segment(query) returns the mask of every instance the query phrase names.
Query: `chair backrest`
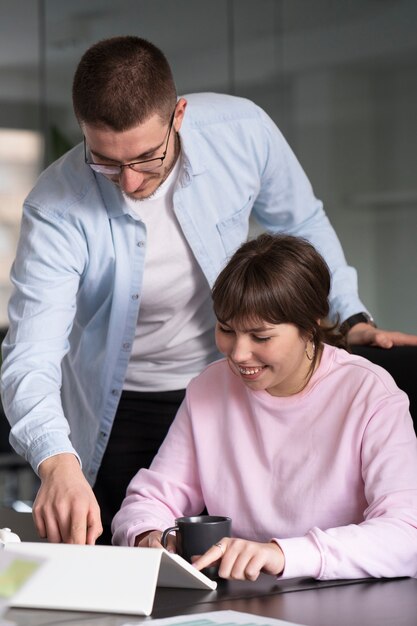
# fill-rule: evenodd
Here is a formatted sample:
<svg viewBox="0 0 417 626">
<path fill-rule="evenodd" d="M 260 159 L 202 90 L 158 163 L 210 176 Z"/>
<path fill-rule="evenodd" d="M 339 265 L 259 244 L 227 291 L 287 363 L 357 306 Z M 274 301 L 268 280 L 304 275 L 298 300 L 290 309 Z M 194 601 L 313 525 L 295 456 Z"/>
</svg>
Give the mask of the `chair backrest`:
<svg viewBox="0 0 417 626">
<path fill-rule="evenodd" d="M 411 346 L 396 346 L 390 349 L 385 349 L 368 346 L 353 346 L 351 350 L 354 354 L 360 355 L 381 366 L 389 372 L 394 379 L 399 388 L 406 392 L 410 400 L 410 412 L 413 419 L 415 431 L 417 435 L 417 347 Z"/>
</svg>

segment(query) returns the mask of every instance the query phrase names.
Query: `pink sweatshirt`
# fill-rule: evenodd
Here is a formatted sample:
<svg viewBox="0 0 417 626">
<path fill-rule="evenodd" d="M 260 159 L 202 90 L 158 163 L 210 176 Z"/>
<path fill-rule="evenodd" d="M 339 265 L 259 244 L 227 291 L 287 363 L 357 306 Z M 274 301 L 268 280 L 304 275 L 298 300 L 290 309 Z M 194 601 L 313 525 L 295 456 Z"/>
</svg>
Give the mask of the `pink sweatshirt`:
<svg viewBox="0 0 417 626">
<path fill-rule="evenodd" d="M 320 365 L 304 390 L 291 397 L 275 397 L 264 391 L 250 391 L 232 371 L 225 360 L 215 362 L 189 384 L 185 399 L 167 436 L 149 470 L 141 469 L 131 482 L 121 509 L 113 520 L 114 544 L 133 545 L 136 535 L 151 529 L 161 530 L 173 525 L 176 517 L 199 514 L 206 504 L 209 514 L 231 516 L 234 536 L 265 543 L 275 537 L 285 554 L 284 578 L 304 576 L 323 579 L 374 577 L 417 576 L 417 442 L 408 408 L 408 399 L 385 370 L 360 357 L 350 355 L 344 350 L 325 346 Z"/>
</svg>

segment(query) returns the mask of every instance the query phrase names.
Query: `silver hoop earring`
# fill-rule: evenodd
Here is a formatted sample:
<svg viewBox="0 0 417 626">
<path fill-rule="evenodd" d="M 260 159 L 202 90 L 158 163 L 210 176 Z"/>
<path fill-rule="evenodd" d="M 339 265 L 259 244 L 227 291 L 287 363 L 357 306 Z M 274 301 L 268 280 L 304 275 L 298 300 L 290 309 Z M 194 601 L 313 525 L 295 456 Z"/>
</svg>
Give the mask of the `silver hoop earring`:
<svg viewBox="0 0 417 626">
<path fill-rule="evenodd" d="M 314 342 L 313 340 L 309 340 L 306 344 L 305 351 L 306 357 L 307 357 L 309 361 L 313 361 L 315 354 L 316 347 Z M 311 354 L 309 354 L 307 349 L 310 342 L 311 342 L 312 348 Z"/>
</svg>

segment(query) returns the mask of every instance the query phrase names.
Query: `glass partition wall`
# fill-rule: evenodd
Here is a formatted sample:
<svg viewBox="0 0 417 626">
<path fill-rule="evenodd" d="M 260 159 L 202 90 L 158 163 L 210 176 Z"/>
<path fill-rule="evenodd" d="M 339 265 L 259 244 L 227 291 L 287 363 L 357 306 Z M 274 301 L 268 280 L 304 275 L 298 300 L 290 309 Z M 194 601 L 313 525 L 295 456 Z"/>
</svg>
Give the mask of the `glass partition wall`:
<svg viewBox="0 0 417 626">
<path fill-rule="evenodd" d="M 417 178 L 416 173 L 417 119 L 417 3 L 413 0 L 270 0 L 124 0 L 115 3 L 104 0 L 39 0 L 0 0 L 0 326 L 7 325 L 6 304 L 10 291 L 8 274 L 15 247 L 22 200 L 41 169 L 82 138 L 71 109 L 71 81 L 77 62 L 86 48 L 98 39 L 120 34 L 134 34 L 150 39 L 164 50 L 173 66 L 179 92 L 220 91 L 252 98 L 272 116 L 293 148 L 310 179 L 342 241 L 349 262 L 358 269 L 360 294 L 381 326 L 417 333 L 416 277 L 417 273 Z"/>
<path fill-rule="evenodd" d="M 43 146 L 40 116 L 39 49 L 38 10 L 36 3 L 22 2 L 11 0 L 0 0 L 0 333 L 7 327 L 7 302 L 10 295 L 9 271 L 15 252 L 19 228 L 22 202 L 39 174 L 43 161 Z"/>
</svg>

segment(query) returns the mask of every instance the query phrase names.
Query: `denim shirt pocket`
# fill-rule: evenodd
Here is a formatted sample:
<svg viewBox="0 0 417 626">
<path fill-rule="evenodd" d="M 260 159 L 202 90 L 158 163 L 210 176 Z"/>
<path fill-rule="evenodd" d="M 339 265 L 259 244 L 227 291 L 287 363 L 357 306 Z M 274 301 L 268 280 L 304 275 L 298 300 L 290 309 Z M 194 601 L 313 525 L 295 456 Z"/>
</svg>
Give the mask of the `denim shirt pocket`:
<svg viewBox="0 0 417 626">
<path fill-rule="evenodd" d="M 227 257 L 230 257 L 248 237 L 249 227 L 249 219 L 253 203 L 252 195 L 248 200 L 243 207 L 236 211 L 232 215 L 216 224 L 217 230 L 220 236 Z"/>
</svg>

